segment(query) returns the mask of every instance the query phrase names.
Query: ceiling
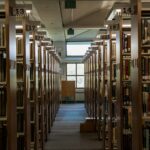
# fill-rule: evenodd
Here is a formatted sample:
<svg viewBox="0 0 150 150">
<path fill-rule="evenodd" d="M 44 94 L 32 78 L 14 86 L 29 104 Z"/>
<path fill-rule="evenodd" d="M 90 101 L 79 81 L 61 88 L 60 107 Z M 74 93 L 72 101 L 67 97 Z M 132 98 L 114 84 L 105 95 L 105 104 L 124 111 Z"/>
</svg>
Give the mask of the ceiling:
<svg viewBox="0 0 150 150">
<path fill-rule="evenodd" d="M 121 2 L 125 0 L 76 0 L 76 9 L 65 9 L 64 4 L 65 0 L 42 0 L 44 1 L 38 0 L 27 0 L 21 1 L 23 0 L 17 0 L 22 2 L 23 3 L 32 3 L 33 5 L 33 15 L 37 20 L 41 20 L 41 21 L 46 27 L 49 33 L 49 34 L 54 41 L 91 41 L 96 35 L 100 27 L 103 27 L 104 21 L 105 18 L 107 14 L 112 6 L 114 2 L 119 1 Z M 74 30 L 74 35 L 68 35 L 67 32 L 68 28 L 73 28 Z"/>
</svg>

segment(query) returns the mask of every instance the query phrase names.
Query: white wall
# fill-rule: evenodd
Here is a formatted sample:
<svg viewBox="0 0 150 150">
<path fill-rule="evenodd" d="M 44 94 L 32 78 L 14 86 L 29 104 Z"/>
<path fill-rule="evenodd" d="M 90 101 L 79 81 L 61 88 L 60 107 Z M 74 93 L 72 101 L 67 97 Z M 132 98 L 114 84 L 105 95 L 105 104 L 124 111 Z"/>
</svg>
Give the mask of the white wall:
<svg viewBox="0 0 150 150">
<path fill-rule="evenodd" d="M 57 51 L 61 53 L 62 65 L 61 63 L 62 76 L 62 80 L 66 80 L 67 64 L 68 63 L 81 63 L 82 61 L 82 57 L 78 58 L 80 57 L 66 57 L 66 42 L 62 41 L 56 41 L 58 42 L 54 42 L 55 48 L 56 46 Z M 83 101 L 84 99 L 84 89 L 76 89 L 76 100 L 79 101 Z"/>
</svg>

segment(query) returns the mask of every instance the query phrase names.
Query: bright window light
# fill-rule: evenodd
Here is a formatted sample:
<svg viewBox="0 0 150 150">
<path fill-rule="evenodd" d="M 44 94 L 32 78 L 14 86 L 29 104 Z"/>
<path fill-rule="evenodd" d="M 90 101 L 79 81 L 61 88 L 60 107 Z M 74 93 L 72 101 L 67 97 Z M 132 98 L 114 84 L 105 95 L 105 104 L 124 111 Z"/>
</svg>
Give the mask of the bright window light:
<svg viewBox="0 0 150 150">
<path fill-rule="evenodd" d="M 85 54 L 88 49 L 89 46 L 90 48 L 90 42 L 68 42 L 67 45 L 67 56 L 81 56 L 85 55 Z"/>
</svg>

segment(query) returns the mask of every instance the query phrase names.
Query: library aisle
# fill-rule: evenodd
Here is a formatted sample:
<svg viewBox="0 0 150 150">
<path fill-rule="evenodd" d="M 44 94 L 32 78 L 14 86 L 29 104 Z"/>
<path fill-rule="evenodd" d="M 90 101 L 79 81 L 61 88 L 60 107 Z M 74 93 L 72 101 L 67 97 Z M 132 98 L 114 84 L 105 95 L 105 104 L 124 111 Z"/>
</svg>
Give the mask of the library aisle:
<svg viewBox="0 0 150 150">
<path fill-rule="evenodd" d="M 60 107 L 59 111 L 57 114 L 54 124 L 52 128 L 51 133 L 48 138 L 48 140 L 45 145 L 45 150 L 101 150 L 101 142 L 97 140 L 97 136 L 95 134 L 97 133 L 90 133 L 80 134 L 80 124 L 82 121 L 83 123 L 86 116 L 86 112 L 84 106 L 84 104 L 61 104 Z"/>
</svg>

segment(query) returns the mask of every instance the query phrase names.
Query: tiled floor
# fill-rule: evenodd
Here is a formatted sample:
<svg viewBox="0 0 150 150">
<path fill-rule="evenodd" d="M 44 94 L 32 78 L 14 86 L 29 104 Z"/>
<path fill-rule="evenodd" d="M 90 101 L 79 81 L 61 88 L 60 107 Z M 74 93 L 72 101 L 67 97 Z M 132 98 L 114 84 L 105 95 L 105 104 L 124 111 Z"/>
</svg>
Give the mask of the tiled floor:
<svg viewBox="0 0 150 150">
<path fill-rule="evenodd" d="M 82 121 L 83 123 L 86 116 L 86 113 L 83 104 L 62 104 L 56 117 L 56 119 L 52 128 L 52 130 L 47 142 L 45 146 L 45 150 L 101 150 L 101 142 L 97 140 L 97 137 L 95 133 L 92 133 L 80 134 L 79 129 L 80 131 L 80 124 Z"/>
</svg>

